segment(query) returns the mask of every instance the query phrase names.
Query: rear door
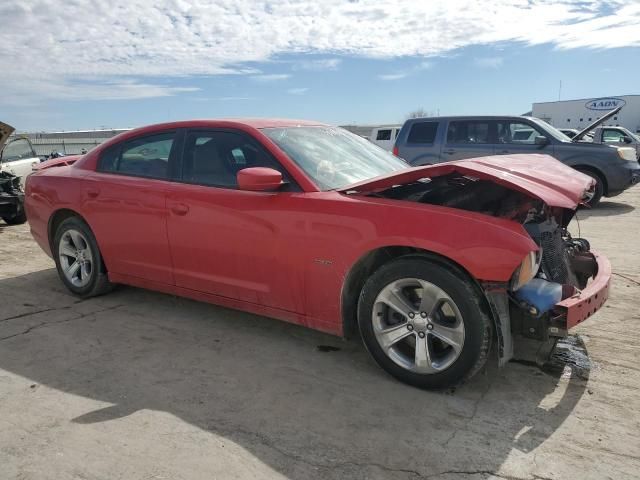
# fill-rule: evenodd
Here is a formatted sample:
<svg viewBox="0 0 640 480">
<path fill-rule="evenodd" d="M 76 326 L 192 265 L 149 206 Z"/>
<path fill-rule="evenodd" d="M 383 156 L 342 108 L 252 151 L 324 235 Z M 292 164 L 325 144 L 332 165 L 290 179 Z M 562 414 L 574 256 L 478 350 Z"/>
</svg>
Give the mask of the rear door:
<svg viewBox="0 0 640 480">
<path fill-rule="evenodd" d="M 497 143 L 495 149 L 495 154 L 541 153 L 545 153 L 552 154 L 553 147 L 549 144 L 545 146 L 537 145 L 535 141 L 536 136 L 545 136 L 543 132 L 535 125 L 525 121 L 504 119 L 497 122 Z"/>
<path fill-rule="evenodd" d="M 256 141 L 244 133 L 233 130 L 191 130 L 186 134 L 180 181 L 172 184 L 168 194 L 168 234 L 173 262 L 176 285 L 188 289 L 292 311 L 300 311 L 302 307 L 300 296 L 290 287 L 295 272 L 289 259 L 288 239 L 281 236 L 281 225 L 289 221 L 288 198 L 299 190 L 279 163 Z M 242 191 L 237 189 L 237 171 L 247 167 L 268 167 L 280 170 L 288 186 L 278 192 L 262 192 Z"/>
<path fill-rule="evenodd" d="M 445 143 L 442 149 L 442 160 L 447 161 L 486 156 L 494 154 L 495 121 L 481 119 L 483 120 L 453 120 L 448 123 Z"/>
<path fill-rule="evenodd" d="M 172 266 L 167 235 L 166 217 L 167 213 L 165 197 L 174 171 L 175 160 L 180 149 L 176 130 L 142 136 L 115 146 L 102 153 L 97 170 L 85 177 L 83 194 L 85 205 L 85 214 L 95 234 L 108 265 L 109 271 L 165 284 L 173 284 Z"/>
<path fill-rule="evenodd" d="M 422 120 L 420 121 L 414 121 L 408 125 L 406 134 L 403 132 L 397 142 L 398 148 L 398 155 L 414 166 L 434 164 L 441 162 L 440 153 L 441 147 L 438 141 L 440 125 L 444 123 L 437 120 Z"/>
</svg>

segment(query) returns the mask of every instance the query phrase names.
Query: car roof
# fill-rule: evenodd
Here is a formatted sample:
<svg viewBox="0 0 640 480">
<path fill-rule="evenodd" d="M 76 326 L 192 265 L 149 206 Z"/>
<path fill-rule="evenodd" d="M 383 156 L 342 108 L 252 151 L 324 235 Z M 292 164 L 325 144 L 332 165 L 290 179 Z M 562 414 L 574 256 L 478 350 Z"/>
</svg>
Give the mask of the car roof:
<svg viewBox="0 0 640 480">
<path fill-rule="evenodd" d="M 133 132 L 146 129 L 183 128 L 197 127 L 199 128 L 208 126 L 215 127 L 223 127 L 246 126 L 258 129 L 267 128 L 287 127 L 308 126 L 326 126 L 328 125 L 316 121 L 293 119 L 267 118 L 225 118 L 221 119 L 199 119 L 171 122 L 161 123 L 149 125 L 134 129 Z"/>
<path fill-rule="evenodd" d="M 410 119 L 405 123 L 410 123 L 424 121 L 433 121 L 456 120 L 489 120 L 508 119 L 512 119 L 516 120 L 521 119 L 535 119 L 535 117 L 526 116 L 510 115 L 493 115 L 491 116 L 450 116 L 428 117 L 423 117 Z"/>
</svg>

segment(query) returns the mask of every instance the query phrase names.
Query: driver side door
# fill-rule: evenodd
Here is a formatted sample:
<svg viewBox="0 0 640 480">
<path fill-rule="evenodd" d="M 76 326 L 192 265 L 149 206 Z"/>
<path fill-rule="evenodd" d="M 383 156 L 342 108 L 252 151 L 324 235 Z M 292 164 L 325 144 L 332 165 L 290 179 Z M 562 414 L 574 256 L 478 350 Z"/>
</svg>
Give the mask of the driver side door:
<svg viewBox="0 0 640 480">
<path fill-rule="evenodd" d="M 281 226 L 288 221 L 287 205 L 291 195 L 300 195 L 299 190 L 282 166 L 255 140 L 242 132 L 227 130 L 189 130 L 185 134 L 180 181 L 172 183 L 167 194 L 168 219 L 167 226 L 176 286 L 192 290 L 295 312 L 302 309 L 299 298 L 290 286 L 294 270 L 288 259 L 288 250 Z M 237 188 L 237 172 L 243 168 L 256 166 L 274 168 L 280 171 L 288 185 L 279 192 L 264 192 L 242 191 Z"/>
</svg>

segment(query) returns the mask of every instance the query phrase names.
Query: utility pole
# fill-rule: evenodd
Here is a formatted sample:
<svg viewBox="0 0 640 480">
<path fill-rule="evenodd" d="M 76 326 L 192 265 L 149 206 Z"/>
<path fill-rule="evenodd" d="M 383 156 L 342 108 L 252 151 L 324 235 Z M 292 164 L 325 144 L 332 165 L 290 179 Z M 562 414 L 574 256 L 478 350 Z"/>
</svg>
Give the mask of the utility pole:
<svg viewBox="0 0 640 480">
<path fill-rule="evenodd" d="M 559 82 L 558 100 L 559 102 L 561 99 L 562 82 L 562 81 L 561 79 Z"/>
</svg>

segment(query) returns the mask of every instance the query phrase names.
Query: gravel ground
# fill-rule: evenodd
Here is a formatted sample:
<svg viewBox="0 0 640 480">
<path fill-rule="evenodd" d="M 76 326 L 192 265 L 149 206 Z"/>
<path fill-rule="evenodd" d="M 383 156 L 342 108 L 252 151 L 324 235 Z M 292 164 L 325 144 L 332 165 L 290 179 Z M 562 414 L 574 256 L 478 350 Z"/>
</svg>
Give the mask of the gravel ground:
<svg viewBox="0 0 640 480">
<path fill-rule="evenodd" d="M 556 372 L 544 372 L 535 367 L 513 363 L 500 370 L 492 365 L 470 382 L 451 393 L 424 392 L 396 382 L 377 367 L 358 344 L 269 319 L 157 293 L 123 287 L 104 297 L 81 301 L 69 295 L 58 280 L 52 260 L 45 256 L 30 237 L 27 226 L 11 227 L 0 224 L 0 478 L 5 479 L 315 479 L 470 479 L 493 478 L 524 479 L 617 479 L 640 477 L 640 341 L 639 324 L 640 264 L 637 233 L 640 222 L 640 188 L 635 188 L 589 212 L 580 212 L 580 232 L 611 259 L 615 274 L 611 297 L 605 308 L 576 329 L 566 344 Z"/>
</svg>

